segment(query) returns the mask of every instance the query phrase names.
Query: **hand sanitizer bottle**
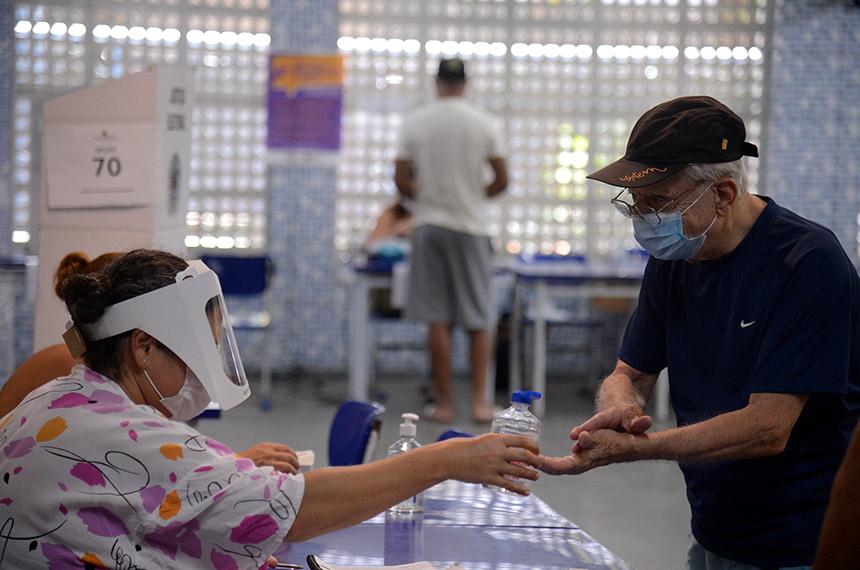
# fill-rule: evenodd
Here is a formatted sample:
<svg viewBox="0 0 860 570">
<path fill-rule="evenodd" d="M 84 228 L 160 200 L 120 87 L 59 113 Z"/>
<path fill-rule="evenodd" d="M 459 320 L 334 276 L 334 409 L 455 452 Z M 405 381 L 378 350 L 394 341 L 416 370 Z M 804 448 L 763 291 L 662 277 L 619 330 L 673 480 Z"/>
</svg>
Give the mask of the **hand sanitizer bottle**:
<svg viewBox="0 0 860 570">
<path fill-rule="evenodd" d="M 541 421 L 531 412 L 529 408 L 533 400 L 542 397 L 540 392 L 518 390 L 513 393 L 510 407 L 497 413 L 492 424 L 491 431 L 495 433 L 521 435 L 531 438 L 537 443 L 539 442 L 541 427 Z M 527 479 L 508 477 L 513 481 L 527 489 L 531 488 L 532 481 Z M 492 489 L 511 494 L 508 490 L 490 485 Z"/>
<path fill-rule="evenodd" d="M 402 416 L 403 423 L 400 424 L 399 439 L 389 446 L 387 455 L 392 456 L 407 452 L 420 446 L 416 438 L 417 426 L 414 422 L 419 421 L 419 415 L 412 413 L 403 413 Z M 393 513 L 404 514 L 414 513 L 423 511 L 424 499 L 423 493 L 420 493 L 408 499 L 389 508 L 389 511 Z"/>
</svg>

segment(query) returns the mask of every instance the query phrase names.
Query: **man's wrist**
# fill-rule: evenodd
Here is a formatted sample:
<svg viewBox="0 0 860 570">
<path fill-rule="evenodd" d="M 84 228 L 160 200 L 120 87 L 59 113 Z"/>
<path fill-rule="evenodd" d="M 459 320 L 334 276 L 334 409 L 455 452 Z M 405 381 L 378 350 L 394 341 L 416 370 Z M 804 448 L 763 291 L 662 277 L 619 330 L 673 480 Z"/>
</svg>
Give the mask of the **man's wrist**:
<svg viewBox="0 0 860 570">
<path fill-rule="evenodd" d="M 628 408 L 638 410 L 640 415 L 645 415 L 644 412 L 643 402 L 633 394 L 624 393 L 620 394 L 616 393 L 612 393 L 607 390 L 599 394 L 596 402 L 598 411 L 604 411 L 613 408 Z"/>
<path fill-rule="evenodd" d="M 600 397 L 597 402 L 597 411 L 604 411 L 615 408 L 626 408 L 636 404 L 629 401 L 611 397 L 606 398 Z"/>
<path fill-rule="evenodd" d="M 642 395 L 638 391 L 634 384 L 633 379 L 625 374 L 616 372 L 609 375 L 602 383 L 596 399 L 597 409 L 601 411 L 615 407 L 621 407 L 634 406 L 644 413 L 643 411 L 646 401 Z"/>
<path fill-rule="evenodd" d="M 613 409 L 618 409 L 624 412 L 624 416 L 631 417 L 644 416 L 646 414 L 642 406 L 635 402 L 615 400 L 610 399 L 605 401 L 602 400 L 598 402 L 597 411 L 601 412 Z"/>
<path fill-rule="evenodd" d="M 635 436 L 636 440 L 631 453 L 633 460 L 677 460 L 676 454 L 671 449 L 673 441 L 677 441 L 674 437 L 676 430 L 672 429 L 662 430 L 663 431 L 648 432 Z"/>
<path fill-rule="evenodd" d="M 638 435 L 631 435 L 631 444 L 627 460 L 630 461 L 635 461 L 652 459 L 656 459 L 656 448 L 659 432 L 652 434 L 645 433 Z"/>
</svg>

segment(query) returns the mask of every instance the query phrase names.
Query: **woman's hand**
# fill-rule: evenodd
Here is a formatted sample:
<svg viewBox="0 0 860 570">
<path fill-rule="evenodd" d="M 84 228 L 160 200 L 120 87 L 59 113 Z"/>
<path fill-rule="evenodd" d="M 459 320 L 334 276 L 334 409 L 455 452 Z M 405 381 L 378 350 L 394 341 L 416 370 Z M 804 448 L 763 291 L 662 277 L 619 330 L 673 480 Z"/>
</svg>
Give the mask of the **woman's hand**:
<svg viewBox="0 0 860 570">
<path fill-rule="evenodd" d="M 261 442 L 246 450 L 238 453 L 236 455 L 250 459 L 254 462 L 257 467 L 270 466 L 276 470 L 289 474 L 297 473 L 299 470 L 299 462 L 295 451 L 287 445 L 270 442 Z"/>
<path fill-rule="evenodd" d="M 538 479 L 538 472 L 526 466 L 540 467 L 539 449 L 537 443 L 528 437 L 500 434 L 486 434 L 475 438 L 453 438 L 439 445 L 444 448 L 443 456 L 450 464 L 450 478 L 466 482 L 496 485 L 522 495 L 529 495 L 528 490 L 512 481 L 510 477 L 534 480 Z"/>
</svg>

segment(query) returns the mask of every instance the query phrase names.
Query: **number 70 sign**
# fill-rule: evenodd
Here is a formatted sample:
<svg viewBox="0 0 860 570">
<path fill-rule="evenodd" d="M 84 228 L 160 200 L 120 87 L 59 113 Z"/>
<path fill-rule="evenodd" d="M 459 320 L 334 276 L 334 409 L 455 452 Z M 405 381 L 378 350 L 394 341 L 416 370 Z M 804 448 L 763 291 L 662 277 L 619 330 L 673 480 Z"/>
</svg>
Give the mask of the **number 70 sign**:
<svg viewBox="0 0 860 570">
<path fill-rule="evenodd" d="M 112 177 L 118 177 L 121 173 L 121 162 L 119 156 L 111 156 L 109 157 L 93 157 L 93 162 L 97 164 L 95 175 L 97 178 L 101 176 L 103 172 Z"/>
<path fill-rule="evenodd" d="M 155 126 L 130 124 L 102 126 L 64 126 L 47 129 L 44 135 L 45 145 L 45 169 L 48 197 L 48 207 L 54 209 L 143 206 L 155 203 L 158 149 L 158 136 Z"/>
</svg>

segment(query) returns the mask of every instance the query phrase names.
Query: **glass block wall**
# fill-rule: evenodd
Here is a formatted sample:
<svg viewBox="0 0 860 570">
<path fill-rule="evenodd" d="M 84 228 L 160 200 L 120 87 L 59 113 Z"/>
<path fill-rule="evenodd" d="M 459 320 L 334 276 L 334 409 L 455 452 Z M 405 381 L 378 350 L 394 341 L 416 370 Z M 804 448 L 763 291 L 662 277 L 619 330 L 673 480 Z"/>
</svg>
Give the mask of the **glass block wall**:
<svg viewBox="0 0 860 570">
<path fill-rule="evenodd" d="M 860 261 L 860 126 L 860 68 L 856 57 L 860 52 L 860 7 L 852 0 L 845 0 L 824 4 L 814 1 L 777 0 L 773 37 L 774 51 L 770 97 L 770 144 L 766 150 L 768 154 L 768 182 L 775 200 L 801 215 L 824 225 L 833 231 L 856 264 Z"/>
<path fill-rule="evenodd" d="M 358 249 L 381 209 L 395 196 L 392 173 L 397 132 L 404 115 L 433 96 L 433 77 L 439 58 L 457 56 L 466 60 L 470 80 L 467 97 L 494 114 L 507 135 L 511 181 L 507 196 L 494 204 L 492 223 L 507 253 L 574 253 L 605 258 L 634 247 L 631 225 L 609 206 L 612 188 L 585 180 L 586 174 L 622 156 L 631 127 L 641 114 L 656 103 L 684 94 L 707 94 L 722 100 L 745 118 L 751 141 L 762 143 L 767 79 L 767 33 L 773 6 L 768 0 L 375 0 L 340 0 L 341 23 L 338 47 L 346 57 L 346 97 L 343 124 L 343 154 L 339 172 L 335 242 L 343 259 Z M 751 161 L 750 190 L 759 190 L 758 161 Z"/>
<path fill-rule="evenodd" d="M 188 248 L 261 249 L 266 246 L 266 211 L 267 195 L 265 141 L 266 128 L 265 97 L 269 48 L 269 0 L 73 0 L 69 1 L 16 2 L 14 27 L 15 79 L 13 111 L 13 172 L 11 241 L 24 250 L 32 249 L 40 183 L 40 104 L 43 100 L 105 79 L 119 77 L 158 63 L 190 65 L 194 69 L 197 103 L 192 120 L 191 193 L 188 206 Z"/>
<path fill-rule="evenodd" d="M 12 110 L 11 106 L 13 69 L 14 64 L 13 13 L 13 7 L 8 3 L 0 3 L 0 132 L 5 133 L 0 139 L 0 256 L 8 254 L 11 248 L 11 233 L 9 227 L 10 220 L 9 210 L 12 176 L 12 153 L 10 137 L 12 130 Z M 0 352 L 4 347 L 0 346 Z"/>
</svg>

